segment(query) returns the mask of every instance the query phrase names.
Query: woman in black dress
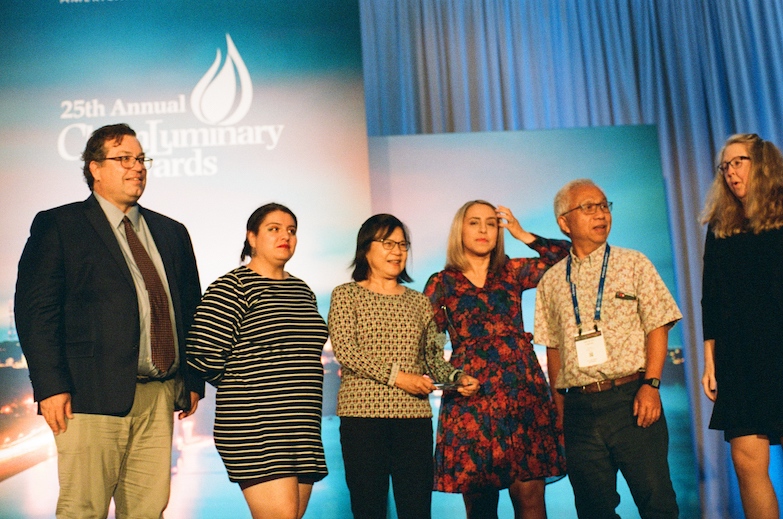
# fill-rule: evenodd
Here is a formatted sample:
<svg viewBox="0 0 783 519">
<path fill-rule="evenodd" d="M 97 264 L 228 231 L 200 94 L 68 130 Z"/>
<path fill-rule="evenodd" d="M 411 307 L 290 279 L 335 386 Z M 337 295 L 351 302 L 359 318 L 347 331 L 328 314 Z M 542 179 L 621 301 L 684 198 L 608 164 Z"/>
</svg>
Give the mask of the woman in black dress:
<svg viewBox="0 0 783 519">
<path fill-rule="evenodd" d="M 702 383 L 705 394 L 715 403 L 709 428 L 724 431 L 724 437 L 729 442 L 745 514 L 749 518 L 779 518 L 778 504 L 769 475 L 770 444 L 779 444 L 783 435 L 783 349 L 780 344 L 783 337 L 783 157 L 776 146 L 754 134 L 739 134 L 729 138 L 717 157 L 717 173 L 703 212 L 703 222 L 709 226 L 705 247 L 702 300 L 705 366 Z"/>
<path fill-rule="evenodd" d="M 289 209 L 279 204 L 267 204 L 256 210 L 249 219 L 242 260 L 249 256 L 250 261 L 216 280 L 207 290 L 197 310 L 187 344 L 188 364 L 217 388 L 214 434 L 216 447 L 226 467 L 230 480 L 240 485 L 254 519 L 303 517 L 314 482 L 324 478 L 327 473 L 321 437 L 321 417 L 323 370 L 320 357 L 327 335 L 326 323 L 318 313 L 314 294 L 305 283 L 283 270 L 296 248 L 297 219 Z"/>
</svg>

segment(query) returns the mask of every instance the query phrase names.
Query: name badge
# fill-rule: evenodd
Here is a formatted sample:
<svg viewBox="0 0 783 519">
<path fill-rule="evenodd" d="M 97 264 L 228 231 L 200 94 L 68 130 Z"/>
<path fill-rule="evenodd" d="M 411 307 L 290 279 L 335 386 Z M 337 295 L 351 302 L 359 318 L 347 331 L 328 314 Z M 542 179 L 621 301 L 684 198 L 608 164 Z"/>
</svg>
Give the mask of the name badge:
<svg viewBox="0 0 783 519">
<path fill-rule="evenodd" d="M 604 338 L 601 332 L 597 331 L 587 334 L 575 336 L 575 344 L 577 352 L 577 358 L 579 367 L 581 368 L 593 366 L 605 363 L 608 359 Z"/>
</svg>

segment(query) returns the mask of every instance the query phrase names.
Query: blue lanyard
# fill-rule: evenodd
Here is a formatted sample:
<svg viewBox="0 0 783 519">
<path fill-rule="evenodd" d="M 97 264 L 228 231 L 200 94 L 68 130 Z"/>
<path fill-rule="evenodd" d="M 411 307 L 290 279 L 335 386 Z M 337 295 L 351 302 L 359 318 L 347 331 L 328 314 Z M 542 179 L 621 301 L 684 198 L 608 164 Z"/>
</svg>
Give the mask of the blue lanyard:
<svg viewBox="0 0 783 519">
<path fill-rule="evenodd" d="M 600 321 L 603 294 L 606 275 L 610 251 L 610 247 L 607 243 L 604 254 L 595 308 L 594 320 L 596 323 Z M 566 279 L 570 286 L 576 323 L 580 335 L 582 334 L 581 319 L 578 304 L 576 285 L 571 280 L 572 256 L 568 255 L 567 262 Z M 594 329 L 598 331 L 596 324 Z"/>
</svg>

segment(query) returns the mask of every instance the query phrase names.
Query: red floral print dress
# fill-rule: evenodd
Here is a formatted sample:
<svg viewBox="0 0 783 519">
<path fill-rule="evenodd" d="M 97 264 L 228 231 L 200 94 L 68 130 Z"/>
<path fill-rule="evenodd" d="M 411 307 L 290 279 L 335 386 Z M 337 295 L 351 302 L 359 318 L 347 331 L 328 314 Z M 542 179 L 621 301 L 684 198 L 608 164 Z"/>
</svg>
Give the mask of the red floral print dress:
<svg viewBox="0 0 783 519">
<path fill-rule="evenodd" d="M 549 388 L 533 348 L 531 334 L 524 331 L 521 303 L 523 291 L 535 287 L 547 269 L 567 255 L 570 245 L 568 241 L 538 238 L 530 245 L 541 257 L 511 259 L 497 272 L 489 272 L 484 287 L 477 288 L 460 271 L 448 269 L 432 275 L 423 291 L 432 301 L 439 329 L 449 333 L 453 351 L 450 361 L 453 366 L 478 379 L 481 387 L 474 396 L 465 398 L 454 391 L 443 392 L 435 453 L 435 491 L 469 493 L 489 488 L 506 489 L 516 480 L 522 481 L 564 475 L 566 470 L 562 430 L 557 426 L 556 411 Z"/>
</svg>

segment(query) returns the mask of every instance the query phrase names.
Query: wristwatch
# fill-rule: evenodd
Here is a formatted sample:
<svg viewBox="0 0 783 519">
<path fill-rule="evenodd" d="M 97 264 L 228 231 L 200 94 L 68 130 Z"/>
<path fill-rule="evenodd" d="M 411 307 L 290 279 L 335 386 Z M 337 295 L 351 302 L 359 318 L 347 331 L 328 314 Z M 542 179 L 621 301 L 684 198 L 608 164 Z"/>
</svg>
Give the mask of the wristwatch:
<svg viewBox="0 0 783 519">
<path fill-rule="evenodd" d="M 651 386 L 654 388 L 659 389 L 660 385 L 660 379 L 658 378 L 647 378 L 642 380 L 643 383 Z"/>
</svg>

